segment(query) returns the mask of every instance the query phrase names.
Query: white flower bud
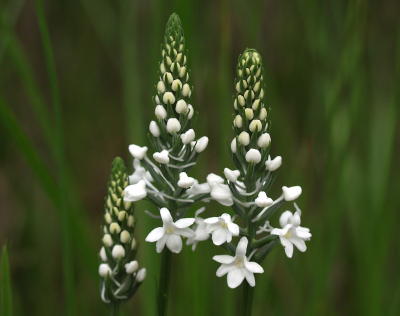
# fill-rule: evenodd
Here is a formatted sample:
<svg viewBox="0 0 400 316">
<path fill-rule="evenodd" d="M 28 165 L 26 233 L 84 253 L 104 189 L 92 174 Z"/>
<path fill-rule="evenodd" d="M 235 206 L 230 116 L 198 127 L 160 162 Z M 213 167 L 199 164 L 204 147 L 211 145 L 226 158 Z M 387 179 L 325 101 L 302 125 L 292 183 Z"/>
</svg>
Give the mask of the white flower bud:
<svg viewBox="0 0 400 316">
<path fill-rule="evenodd" d="M 128 231 L 126 230 L 125 230 L 121 232 L 120 237 L 120 241 L 125 244 L 125 243 L 129 242 L 131 237 Z"/>
<path fill-rule="evenodd" d="M 177 183 L 179 187 L 187 189 L 194 185 L 196 182 L 197 181 L 193 178 L 188 176 L 186 172 L 181 172 L 179 175 L 179 179 L 178 183 Z"/>
<path fill-rule="evenodd" d="M 195 133 L 193 129 L 189 129 L 189 130 L 182 134 L 180 136 L 183 144 L 188 144 L 192 142 L 195 138 Z"/>
<path fill-rule="evenodd" d="M 115 223 L 111 223 L 109 227 L 109 230 L 111 234 L 117 233 L 118 234 L 121 230 L 120 225 L 118 223 L 114 222 Z"/>
<path fill-rule="evenodd" d="M 231 149 L 232 153 L 236 153 L 237 149 L 236 138 L 233 138 L 232 142 L 231 143 Z"/>
<path fill-rule="evenodd" d="M 170 72 L 166 72 L 168 73 L 165 73 L 163 77 L 164 79 L 164 81 L 166 81 L 170 84 L 172 83 L 173 79 L 173 77 L 171 73 Z"/>
<path fill-rule="evenodd" d="M 104 216 L 105 221 L 107 224 L 111 224 L 112 220 L 110 213 L 106 212 Z"/>
<path fill-rule="evenodd" d="M 157 105 L 155 109 L 155 115 L 157 118 L 161 120 L 161 119 L 165 119 L 167 116 L 167 112 L 163 106 L 161 105 Z"/>
<path fill-rule="evenodd" d="M 259 95 L 261 99 L 262 98 L 264 97 L 264 91 L 262 88 Z"/>
<path fill-rule="evenodd" d="M 104 245 L 108 247 L 111 247 L 113 245 L 113 241 L 110 234 L 105 234 L 102 239 Z"/>
<path fill-rule="evenodd" d="M 188 106 L 188 119 L 191 119 L 193 117 L 194 113 L 194 109 L 192 105 L 190 103 Z"/>
<path fill-rule="evenodd" d="M 204 136 L 197 140 L 197 141 L 195 145 L 194 150 L 198 153 L 199 153 L 205 150 L 208 144 L 208 137 Z"/>
<path fill-rule="evenodd" d="M 238 140 L 241 145 L 246 146 L 250 143 L 250 138 L 249 134 L 245 131 L 244 131 L 240 133 L 238 137 Z"/>
<path fill-rule="evenodd" d="M 257 110 L 260 104 L 260 99 L 257 99 L 253 101 L 252 108 L 253 110 Z"/>
<path fill-rule="evenodd" d="M 167 150 L 164 150 L 160 152 L 155 152 L 153 155 L 154 160 L 158 162 L 159 163 L 164 164 L 168 164 L 170 160 L 169 158 L 169 154 Z"/>
<path fill-rule="evenodd" d="M 136 245 L 137 243 L 135 238 L 132 238 L 131 244 L 131 248 L 132 250 L 136 248 Z"/>
<path fill-rule="evenodd" d="M 182 53 L 178 53 L 176 57 L 176 61 L 179 62 L 181 61 L 183 54 Z"/>
<path fill-rule="evenodd" d="M 176 80 L 173 80 L 171 87 L 173 91 L 178 91 L 178 88 L 179 90 L 182 86 L 182 84 L 180 80 L 178 79 L 174 79 Z"/>
<path fill-rule="evenodd" d="M 238 109 L 237 106 L 237 99 L 235 99 L 234 102 L 234 109 L 237 110 Z"/>
<path fill-rule="evenodd" d="M 140 283 L 143 282 L 146 277 L 146 270 L 145 268 L 141 268 L 138 272 L 136 276 L 137 283 L 138 282 Z"/>
<path fill-rule="evenodd" d="M 160 80 L 157 84 L 157 90 L 159 94 L 160 92 L 160 94 L 165 92 L 165 86 L 164 82 Z"/>
<path fill-rule="evenodd" d="M 236 182 L 238 178 L 240 175 L 240 171 L 238 170 L 232 170 L 228 168 L 225 168 L 224 170 L 224 174 L 227 180 L 231 181 L 232 182 Z"/>
<path fill-rule="evenodd" d="M 239 95 L 237 99 L 238 99 L 239 106 L 240 105 L 243 107 L 245 104 L 245 100 L 243 96 L 241 95 Z"/>
<path fill-rule="evenodd" d="M 160 103 L 160 100 L 157 94 L 154 98 L 154 99 L 157 105 L 158 104 Z"/>
<path fill-rule="evenodd" d="M 267 110 L 265 108 L 261 108 L 260 112 L 259 117 L 260 120 L 264 120 L 267 116 Z"/>
<path fill-rule="evenodd" d="M 149 130 L 151 134 L 155 137 L 159 137 L 160 135 L 160 130 L 156 122 L 155 121 L 151 121 L 149 126 Z"/>
<path fill-rule="evenodd" d="M 169 133 L 172 134 L 179 132 L 181 128 L 181 125 L 178 119 L 174 118 L 169 118 L 171 119 L 168 119 L 166 128 Z"/>
<path fill-rule="evenodd" d="M 245 111 L 246 118 L 249 120 L 253 119 L 254 115 L 254 113 L 252 109 L 248 108 L 246 108 Z"/>
<path fill-rule="evenodd" d="M 224 183 L 224 179 L 220 176 L 217 175 L 213 173 L 210 173 L 207 177 L 207 182 L 210 187 L 212 187 L 219 184 L 223 184 Z"/>
<path fill-rule="evenodd" d="M 258 196 L 255 200 L 255 204 L 259 207 L 264 207 L 262 208 L 269 206 L 273 204 L 273 200 L 271 198 L 267 197 L 266 193 L 264 191 L 260 191 L 262 192 L 259 192 Z"/>
<path fill-rule="evenodd" d="M 104 278 L 110 275 L 111 275 L 112 271 L 108 264 L 104 263 L 103 263 L 99 265 L 99 269 L 98 271 L 100 276 Z"/>
<path fill-rule="evenodd" d="M 119 221 L 123 221 L 127 213 L 125 212 L 127 211 L 122 211 L 118 213 L 118 219 Z"/>
<path fill-rule="evenodd" d="M 234 119 L 233 123 L 235 127 L 240 128 L 243 126 L 243 120 L 241 116 L 240 115 L 236 115 L 235 119 Z"/>
<path fill-rule="evenodd" d="M 132 274 L 138 270 L 139 266 L 138 262 L 135 259 L 134 261 L 130 261 L 130 262 L 125 264 L 125 270 L 127 274 Z"/>
<path fill-rule="evenodd" d="M 179 69 L 179 77 L 182 78 L 185 76 L 186 72 L 186 68 L 187 67 L 183 66 Z"/>
<path fill-rule="evenodd" d="M 262 129 L 262 124 L 260 120 L 255 120 L 251 121 L 251 122 L 249 126 L 249 130 L 252 132 L 261 131 Z"/>
<path fill-rule="evenodd" d="M 261 148 L 265 148 L 269 146 L 271 142 L 271 138 L 269 133 L 264 133 L 258 138 L 257 145 Z"/>
<path fill-rule="evenodd" d="M 164 74 L 166 70 L 164 63 L 162 62 L 160 65 L 160 70 L 161 74 Z"/>
<path fill-rule="evenodd" d="M 182 91 L 183 92 L 181 92 L 184 97 L 189 97 L 191 95 L 191 91 L 190 87 L 186 82 L 183 86 Z"/>
<path fill-rule="evenodd" d="M 260 162 L 261 160 L 261 153 L 256 149 L 251 149 L 246 153 L 245 158 L 247 162 L 256 164 Z"/>
<path fill-rule="evenodd" d="M 169 67 L 172 63 L 172 61 L 170 57 L 168 55 L 166 58 L 166 62 Z"/>
<path fill-rule="evenodd" d="M 114 246 L 112 250 L 112 257 L 117 260 L 118 260 L 124 257 L 125 255 L 125 249 L 120 245 L 118 244 Z"/>
<path fill-rule="evenodd" d="M 174 104 L 175 102 L 175 97 L 173 93 L 171 92 L 165 92 L 163 95 L 163 102 L 166 104 Z"/>
<path fill-rule="evenodd" d="M 128 216 L 127 224 L 129 227 L 133 227 L 134 225 L 134 221 L 135 223 L 134 217 L 131 215 Z"/>
<path fill-rule="evenodd" d="M 183 99 L 179 99 L 181 100 L 178 100 L 176 104 L 175 111 L 180 114 L 188 112 L 187 111 L 188 107 L 186 103 Z"/>
<path fill-rule="evenodd" d="M 104 247 L 102 247 L 99 253 L 100 257 L 102 261 L 107 261 L 107 257 L 106 252 Z"/>
<path fill-rule="evenodd" d="M 290 187 L 283 186 L 282 189 L 284 201 L 291 201 L 295 200 L 300 196 L 302 192 L 302 188 L 300 186 L 296 186 Z"/>
<path fill-rule="evenodd" d="M 265 163 L 267 170 L 272 172 L 273 171 L 277 170 L 281 165 L 282 163 L 282 157 L 280 156 L 278 156 L 271 160 L 271 158 L 269 155 L 268 158 Z"/>
<path fill-rule="evenodd" d="M 146 197 L 147 195 L 145 179 L 144 181 L 143 179 L 138 182 L 134 184 L 130 185 L 129 185 L 125 188 L 123 192 L 124 200 L 125 201 L 133 202 L 138 201 Z"/>
<path fill-rule="evenodd" d="M 258 81 L 254 86 L 253 91 L 256 92 L 260 89 L 260 81 Z"/>
<path fill-rule="evenodd" d="M 144 158 L 148 149 L 146 146 L 141 147 L 137 145 L 133 144 L 132 144 L 128 146 L 129 151 L 134 158 L 141 160 Z"/>
</svg>

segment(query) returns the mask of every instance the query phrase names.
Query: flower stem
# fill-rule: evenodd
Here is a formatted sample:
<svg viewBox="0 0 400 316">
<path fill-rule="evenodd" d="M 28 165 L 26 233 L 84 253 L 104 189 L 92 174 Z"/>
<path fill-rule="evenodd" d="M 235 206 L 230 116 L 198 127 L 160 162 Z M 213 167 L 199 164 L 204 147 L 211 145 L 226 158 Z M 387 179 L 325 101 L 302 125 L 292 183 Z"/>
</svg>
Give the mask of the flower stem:
<svg viewBox="0 0 400 316">
<path fill-rule="evenodd" d="M 253 300 L 254 288 L 250 286 L 246 281 L 244 284 L 243 292 L 244 304 L 243 316 L 251 316 L 252 314 L 252 304 Z"/>
<path fill-rule="evenodd" d="M 163 316 L 167 315 L 168 299 L 168 295 L 170 275 L 170 268 L 171 254 L 168 249 L 164 249 L 161 260 L 160 273 L 160 277 L 158 293 L 158 315 Z"/>
<path fill-rule="evenodd" d="M 119 303 L 115 302 L 113 303 L 112 303 L 110 315 L 113 316 L 119 316 Z"/>
</svg>

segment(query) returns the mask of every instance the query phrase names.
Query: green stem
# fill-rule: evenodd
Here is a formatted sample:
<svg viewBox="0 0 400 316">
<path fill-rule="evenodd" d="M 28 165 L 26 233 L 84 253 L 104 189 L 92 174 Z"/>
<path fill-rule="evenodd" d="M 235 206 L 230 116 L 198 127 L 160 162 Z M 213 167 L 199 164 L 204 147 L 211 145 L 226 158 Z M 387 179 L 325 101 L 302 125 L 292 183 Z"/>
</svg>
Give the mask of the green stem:
<svg viewBox="0 0 400 316">
<path fill-rule="evenodd" d="M 158 293 L 158 315 L 163 316 L 167 315 L 168 301 L 168 295 L 170 276 L 170 271 L 171 253 L 168 249 L 164 249 L 162 254 L 160 270 L 160 277 Z"/>
<path fill-rule="evenodd" d="M 113 316 L 118 316 L 119 314 L 119 307 L 120 307 L 119 303 L 112 303 L 111 308 L 111 310 L 110 315 Z"/>
<path fill-rule="evenodd" d="M 244 305 L 243 316 L 251 316 L 252 314 L 252 306 L 254 290 L 254 287 L 252 287 L 246 282 L 245 281 L 243 291 Z"/>
</svg>

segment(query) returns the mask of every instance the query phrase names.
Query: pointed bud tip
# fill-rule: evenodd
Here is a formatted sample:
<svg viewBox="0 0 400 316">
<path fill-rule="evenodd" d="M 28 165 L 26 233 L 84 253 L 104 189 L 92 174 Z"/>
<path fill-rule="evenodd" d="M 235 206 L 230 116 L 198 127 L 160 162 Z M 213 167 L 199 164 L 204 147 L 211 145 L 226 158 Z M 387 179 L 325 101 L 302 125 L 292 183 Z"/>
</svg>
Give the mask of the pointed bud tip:
<svg viewBox="0 0 400 316">
<path fill-rule="evenodd" d="M 167 22 L 166 26 L 165 37 L 177 35 L 175 34 L 183 35 L 183 30 L 181 20 L 178 14 L 174 13 L 172 13 L 169 18 Z"/>
<path fill-rule="evenodd" d="M 125 172 L 126 168 L 124 161 L 121 157 L 118 156 L 114 158 L 112 162 L 112 173 L 119 171 Z"/>
</svg>

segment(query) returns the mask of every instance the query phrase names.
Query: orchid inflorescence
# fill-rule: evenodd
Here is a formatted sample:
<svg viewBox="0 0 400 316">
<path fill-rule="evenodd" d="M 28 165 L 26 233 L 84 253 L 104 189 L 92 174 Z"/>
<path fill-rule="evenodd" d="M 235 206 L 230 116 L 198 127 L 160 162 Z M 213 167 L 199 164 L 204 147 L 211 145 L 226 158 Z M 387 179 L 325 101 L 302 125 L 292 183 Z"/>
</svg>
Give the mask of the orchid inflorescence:
<svg viewBox="0 0 400 316">
<path fill-rule="evenodd" d="M 133 212 L 133 204 L 123 200 L 123 191 L 128 183 L 128 175 L 123 160 L 118 157 L 113 160 L 110 179 L 108 185 L 108 190 L 105 202 L 105 207 L 103 231 L 103 236 L 102 240 L 103 244 L 99 254 L 101 261 L 99 268 L 99 272 L 101 279 L 101 288 L 100 292 L 102 301 L 109 304 L 119 304 L 119 302 L 129 299 L 136 291 L 145 278 L 146 274 L 146 268 L 139 269 L 139 265 L 136 259 L 137 242 L 133 235 L 135 224 L 135 220 Z"/>
</svg>

